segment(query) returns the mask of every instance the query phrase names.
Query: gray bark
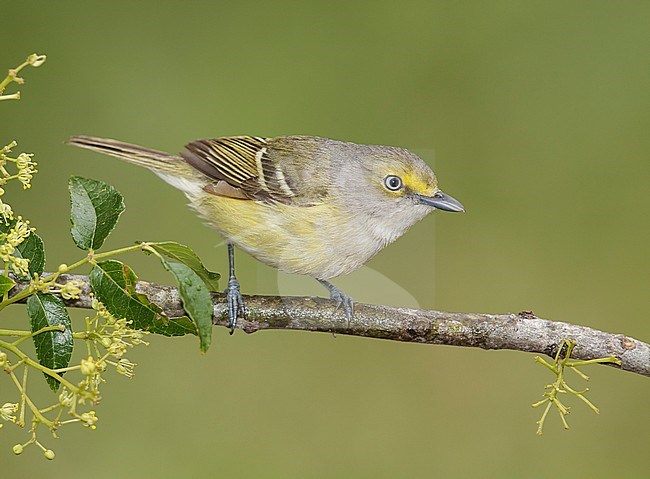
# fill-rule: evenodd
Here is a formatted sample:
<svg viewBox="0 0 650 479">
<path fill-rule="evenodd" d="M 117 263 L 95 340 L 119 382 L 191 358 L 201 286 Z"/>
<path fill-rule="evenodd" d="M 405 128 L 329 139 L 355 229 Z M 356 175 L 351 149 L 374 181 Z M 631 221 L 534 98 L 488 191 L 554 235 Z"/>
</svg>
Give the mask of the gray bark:
<svg viewBox="0 0 650 479">
<path fill-rule="evenodd" d="M 531 312 L 499 314 L 464 313 L 389 307 L 380 305 L 355 304 L 354 319 L 348 324 L 343 311 L 337 310 L 329 300 L 315 297 L 245 296 L 246 318 L 239 320 L 238 327 L 248 333 L 269 329 L 302 330 L 324 332 L 398 341 L 471 347 L 486 349 L 506 349 L 543 354 L 553 357 L 564 339 L 574 340 L 577 344 L 571 356 L 579 361 L 613 356 L 621 360 L 621 365 L 610 366 L 650 377 L 650 345 L 622 334 L 613 334 L 582 326 L 538 318 Z M 139 281 L 136 289 L 162 308 L 169 317 L 177 317 L 185 315 L 178 292 L 174 287 Z M 62 275 L 59 282 L 64 283 L 72 279 L 79 279 L 86 284 L 80 299 L 65 302 L 71 307 L 90 308 L 91 298 L 88 277 L 79 275 Z M 214 325 L 228 327 L 225 294 L 213 293 Z M 12 291 L 13 295 L 27 285 L 19 285 Z"/>
</svg>

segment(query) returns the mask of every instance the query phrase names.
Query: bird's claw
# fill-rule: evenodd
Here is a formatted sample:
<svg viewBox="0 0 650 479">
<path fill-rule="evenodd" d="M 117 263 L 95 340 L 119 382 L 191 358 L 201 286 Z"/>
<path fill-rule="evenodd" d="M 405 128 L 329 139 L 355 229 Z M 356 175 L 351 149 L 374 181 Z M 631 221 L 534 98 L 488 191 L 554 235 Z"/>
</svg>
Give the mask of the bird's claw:
<svg viewBox="0 0 650 479">
<path fill-rule="evenodd" d="M 347 321 L 349 326 L 352 318 L 354 314 L 354 302 L 352 298 L 344 293 L 340 290 L 336 289 L 330 293 L 330 299 L 335 302 L 336 309 L 340 309 L 342 307 L 345 313 Z"/>
<path fill-rule="evenodd" d="M 334 301 L 337 309 L 343 308 L 347 321 L 348 328 L 352 319 L 354 315 L 354 302 L 352 298 L 346 294 L 341 290 L 330 283 L 326 281 L 322 280 L 317 280 L 327 288 L 330 293 L 330 300 Z"/>
<path fill-rule="evenodd" d="M 238 281 L 235 277 L 231 277 L 229 281 L 228 286 L 225 292 L 228 306 L 228 316 L 229 320 L 230 334 L 233 334 L 237 324 L 237 320 L 240 314 L 243 319 L 245 319 L 245 310 L 243 298 L 240 292 L 240 286 Z"/>
</svg>

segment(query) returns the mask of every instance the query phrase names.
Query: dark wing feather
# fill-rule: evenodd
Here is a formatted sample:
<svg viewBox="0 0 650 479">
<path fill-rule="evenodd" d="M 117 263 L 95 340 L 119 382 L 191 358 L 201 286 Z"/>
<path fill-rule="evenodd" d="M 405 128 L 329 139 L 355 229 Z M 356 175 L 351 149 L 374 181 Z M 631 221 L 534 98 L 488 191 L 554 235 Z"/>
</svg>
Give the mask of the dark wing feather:
<svg viewBox="0 0 650 479">
<path fill-rule="evenodd" d="M 231 137 L 227 138 L 210 139 L 193 141 L 185 146 L 187 151 L 181 152 L 181 156 L 192 166 L 211 178 L 225 181 L 235 187 L 239 187 L 248 179 L 256 177 L 257 173 L 255 156 L 263 147 L 265 140 L 261 138 L 247 137 Z"/>
<path fill-rule="evenodd" d="M 318 182 L 312 171 L 314 163 L 310 157 L 316 154 L 316 149 L 309 147 L 314 140 L 304 137 L 282 137 L 271 139 L 247 136 L 238 136 L 199 140 L 187 144 L 181 155 L 189 164 L 210 178 L 227 184 L 241 192 L 242 196 L 252 200 L 268 202 L 293 203 L 306 206 L 319 203 L 327 188 L 322 188 L 317 191 L 313 188 Z M 303 179 L 310 178 L 311 187 L 307 188 Z M 207 191 L 217 194 L 218 189 L 212 188 Z"/>
</svg>

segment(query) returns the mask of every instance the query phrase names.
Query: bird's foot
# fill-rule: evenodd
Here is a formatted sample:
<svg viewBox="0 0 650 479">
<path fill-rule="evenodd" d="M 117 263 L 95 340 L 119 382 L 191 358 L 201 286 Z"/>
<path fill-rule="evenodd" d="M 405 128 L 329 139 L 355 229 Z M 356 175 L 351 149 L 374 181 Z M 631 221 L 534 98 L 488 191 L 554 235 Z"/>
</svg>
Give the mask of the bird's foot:
<svg viewBox="0 0 650 479">
<path fill-rule="evenodd" d="M 318 279 L 318 281 L 327 288 L 330 294 L 330 299 L 335 302 L 336 308 L 338 309 L 342 307 L 345 313 L 347 321 L 348 328 L 354 315 L 354 302 L 352 298 L 346 294 L 341 290 L 332 284 L 327 281 Z"/>
<path fill-rule="evenodd" d="M 229 280 L 227 289 L 225 291 L 227 301 L 230 332 L 230 334 L 233 334 L 237 324 L 237 320 L 240 314 L 243 319 L 245 319 L 245 310 L 243 298 L 240 292 L 240 285 L 235 276 L 231 276 L 230 280 Z"/>
</svg>

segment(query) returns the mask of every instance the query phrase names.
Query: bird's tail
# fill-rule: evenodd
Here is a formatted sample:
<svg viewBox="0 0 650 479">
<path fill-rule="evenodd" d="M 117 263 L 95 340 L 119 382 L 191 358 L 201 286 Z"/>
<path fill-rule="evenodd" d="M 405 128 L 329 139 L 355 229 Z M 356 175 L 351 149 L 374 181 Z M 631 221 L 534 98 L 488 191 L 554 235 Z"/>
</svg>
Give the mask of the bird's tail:
<svg viewBox="0 0 650 479">
<path fill-rule="evenodd" d="M 68 144 L 116 157 L 120 159 L 149 169 L 159 173 L 169 173 L 177 175 L 187 169 L 189 169 L 187 163 L 179 156 L 173 155 L 163 152 L 116 140 L 86 136 L 74 136 L 66 143 Z"/>
</svg>

